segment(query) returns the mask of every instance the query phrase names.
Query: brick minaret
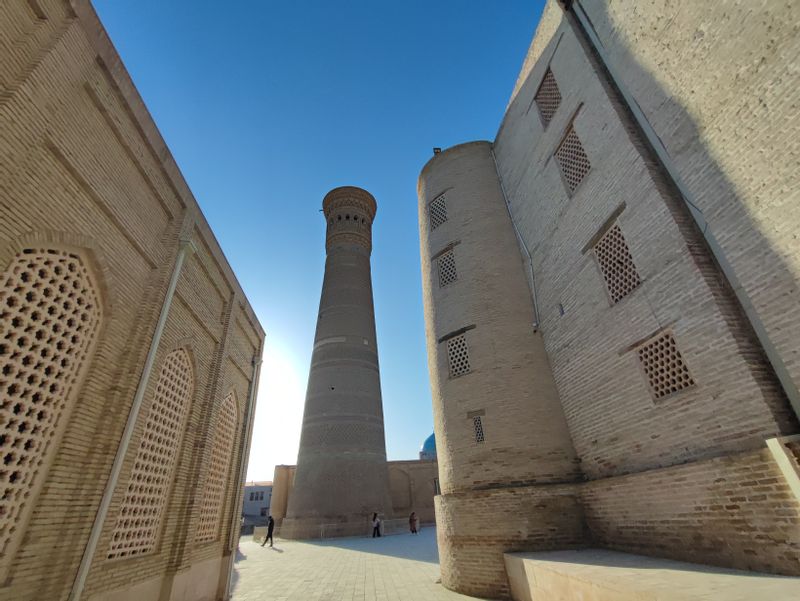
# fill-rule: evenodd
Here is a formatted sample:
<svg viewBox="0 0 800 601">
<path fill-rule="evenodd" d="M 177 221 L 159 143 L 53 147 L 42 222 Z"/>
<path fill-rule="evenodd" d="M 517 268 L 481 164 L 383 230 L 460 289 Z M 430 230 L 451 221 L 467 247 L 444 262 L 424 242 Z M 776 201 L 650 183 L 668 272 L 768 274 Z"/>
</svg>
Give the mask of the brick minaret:
<svg viewBox="0 0 800 601">
<path fill-rule="evenodd" d="M 281 535 L 290 538 L 315 538 L 369 533 L 371 513 L 390 511 L 383 418 L 371 282 L 371 228 L 377 206 L 373 196 L 364 190 L 356 187 L 340 187 L 329 192 L 322 202 L 327 224 L 326 247 L 327 257 L 309 378 L 295 482 L 286 517 L 281 526 Z"/>
</svg>

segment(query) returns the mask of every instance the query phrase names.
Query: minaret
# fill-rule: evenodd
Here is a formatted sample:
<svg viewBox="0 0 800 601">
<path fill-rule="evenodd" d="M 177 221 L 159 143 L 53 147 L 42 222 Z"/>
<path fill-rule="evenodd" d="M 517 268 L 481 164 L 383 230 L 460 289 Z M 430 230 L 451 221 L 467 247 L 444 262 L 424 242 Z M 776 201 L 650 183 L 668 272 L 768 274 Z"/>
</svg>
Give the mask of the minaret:
<svg viewBox="0 0 800 601">
<path fill-rule="evenodd" d="M 377 207 L 374 197 L 358 187 L 341 187 L 328 192 L 323 201 L 323 209 L 327 223 L 325 271 L 307 391 L 296 475 L 286 518 L 281 525 L 280 535 L 287 538 L 312 538 L 368 534 L 372 512 L 384 513 L 391 510 L 388 482 L 382 406 L 370 268 L 371 228 Z"/>
</svg>

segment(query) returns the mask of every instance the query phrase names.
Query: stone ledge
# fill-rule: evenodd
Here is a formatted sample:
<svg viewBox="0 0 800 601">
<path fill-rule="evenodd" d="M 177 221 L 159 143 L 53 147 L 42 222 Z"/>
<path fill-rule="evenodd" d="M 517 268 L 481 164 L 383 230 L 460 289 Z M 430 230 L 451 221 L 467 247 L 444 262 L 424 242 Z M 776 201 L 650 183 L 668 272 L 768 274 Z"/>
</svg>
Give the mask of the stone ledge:
<svg viewBox="0 0 800 601">
<path fill-rule="evenodd" d="M 756 599 L 769 599 L 773 601 L 794 601 L 800 588 L 800 578 L 728 569 L 599 549 L 584 549 L 565 551 L 529 553 L 506 553 L 504 557 L 511 588 L 512 598 L 517 601 L 569 601 L 576 599 L 587 601 L 750 601 Z"/>
</svg>

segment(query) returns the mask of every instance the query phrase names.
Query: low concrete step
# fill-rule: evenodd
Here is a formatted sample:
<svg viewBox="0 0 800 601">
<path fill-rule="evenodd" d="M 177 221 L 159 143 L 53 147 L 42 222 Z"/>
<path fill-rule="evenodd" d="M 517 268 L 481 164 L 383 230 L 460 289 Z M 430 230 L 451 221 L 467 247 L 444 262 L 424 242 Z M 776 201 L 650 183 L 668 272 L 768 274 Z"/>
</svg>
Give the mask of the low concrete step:
<svg viewBox="0 0 800 601">
<path fill-rule="evenodd" d="M 728 569 L 598 549 L 567 551 L 505 554 L 505 562 L 514 601 L 796 601 L 800 600 L 800 578 Z"/>
</svg>

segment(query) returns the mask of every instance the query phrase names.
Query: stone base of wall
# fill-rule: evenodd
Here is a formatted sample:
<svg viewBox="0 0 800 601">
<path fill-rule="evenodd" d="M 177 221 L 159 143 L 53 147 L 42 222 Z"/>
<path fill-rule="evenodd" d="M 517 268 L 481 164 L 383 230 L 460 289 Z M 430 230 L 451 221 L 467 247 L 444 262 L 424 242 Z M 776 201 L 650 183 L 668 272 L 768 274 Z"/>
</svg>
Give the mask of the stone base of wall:
<svg viewBox="0 0 800 601">
<path fill-rule="evenodd" d="M 357 536 L 367 536 L 371 535 L 372 528 L 370 516 L 344 516 L 338 519 L 334 517 L 314 518 L 284 518 L 281 522 L 279 531 L 273 533 L 285 539 L 303 540 Z"/>
<path fill-rule="evenodd" d="M 494 598 L 509 598 L 510 590 L 505 570 L 503 553 L 508 551 L 565 549 L 580 547 L 586 544 L 584 522 L 578 498 L 578 484 L 530 486 L 444 494 L 436 497 L 437 534 L 443 586 L 467 595 Z"/>
<path fill-rule="evenodd" d="M 595 546 L 629 552 L 725 567 L 789 575 L 800 575 L 800 504 L 791 492 L 768 450 L 744 453 L 624 476 L 589 482 L 581 487 L 581 499 Z"/>
</svg>

